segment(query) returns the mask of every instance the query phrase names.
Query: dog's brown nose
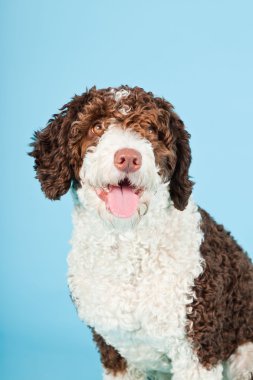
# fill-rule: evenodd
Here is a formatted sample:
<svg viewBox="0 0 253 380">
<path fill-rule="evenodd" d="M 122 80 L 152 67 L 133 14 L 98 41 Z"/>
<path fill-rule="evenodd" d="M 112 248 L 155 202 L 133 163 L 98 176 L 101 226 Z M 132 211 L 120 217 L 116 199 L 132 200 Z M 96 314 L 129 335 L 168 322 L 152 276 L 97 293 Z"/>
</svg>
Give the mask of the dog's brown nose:
<svg viewBox="0 0 253 380">
<path fill-rule="evenodd" d="M 114 156 L 114 163 L 115 167 L 121 171 L 128 173 L 130 172 L 134 172 L 141 168 L 142 161 L 142 157 L 140 153 L 137 150 L 128 148 L 124 148 L 117 151 Z"/>
</svg>

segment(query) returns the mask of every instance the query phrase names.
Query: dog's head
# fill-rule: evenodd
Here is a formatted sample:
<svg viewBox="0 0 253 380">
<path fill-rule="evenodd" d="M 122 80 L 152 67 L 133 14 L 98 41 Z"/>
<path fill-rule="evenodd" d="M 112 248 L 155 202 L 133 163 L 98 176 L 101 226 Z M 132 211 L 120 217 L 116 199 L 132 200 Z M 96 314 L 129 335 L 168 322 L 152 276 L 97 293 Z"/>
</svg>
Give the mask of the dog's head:
<svg viewBox="0 0 253 380">
<path fill-rule="evenodd" d="M 80 96 L 76 96 L 67 104 L 63 106 L 59 114 L 55 114 L 44 129 L 35 133 L 34 140 L 32 144 L 33 150 L 30 155 L 35 158 L 35 169 L 43 191 L 47 197 L 54 200 L 59 198 L 68 191 L 71 185 L 75 189 L 80 203 L 87 207 L 94 207 L 102 217 L 131 218 L 137 215 L 142 215 L 141 209 L 144 203 L 147 209 L 150 199 L 160 185 L 168 183 L 168 195 L 177 209 L 182 210 L 186 207 L 193 185 L 188 174 L 191 158 L 189 143 L 189 134 L 185 129 L 183 123 L 173 110 L 173 106 L 162 98 L 154 97 L 152 93 L 137 87 L 120 86 L 122 87 L 98 90 L 94 87 Z"/>
</svg>

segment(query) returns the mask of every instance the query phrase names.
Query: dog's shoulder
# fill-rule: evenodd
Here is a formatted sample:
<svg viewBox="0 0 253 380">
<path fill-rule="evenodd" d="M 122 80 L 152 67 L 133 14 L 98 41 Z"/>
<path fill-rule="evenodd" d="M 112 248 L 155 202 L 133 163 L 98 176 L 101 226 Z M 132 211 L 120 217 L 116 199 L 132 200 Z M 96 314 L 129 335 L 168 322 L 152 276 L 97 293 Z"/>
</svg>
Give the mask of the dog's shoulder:
<svg viewBox="0 0 253 380">
<path fill-rule="evenodd" d="M 253 337 L 253 265 L 248 255 L 243 250 L 230 233 L 225 229 L 223 225 L 219 224 L 204 210 L 199 207 L 199 212 L 201 216 L 201 221 L 200 226 L 203 233 L 203 239 L 200 249 L 200 253 L 204 261 L 204 270 L 199 277 L 195 279 L 194 284 L 195 299 L 190 307 L 191 312 L 187 315 L 189 323 L 187 325 L 188 335 L 193 342 L 201 362 L 205 366 L 211 366 L 217 364 L 219 360 L 226 360 L 236 347 L 248 341 L 252 341 Z"/>
</svg>

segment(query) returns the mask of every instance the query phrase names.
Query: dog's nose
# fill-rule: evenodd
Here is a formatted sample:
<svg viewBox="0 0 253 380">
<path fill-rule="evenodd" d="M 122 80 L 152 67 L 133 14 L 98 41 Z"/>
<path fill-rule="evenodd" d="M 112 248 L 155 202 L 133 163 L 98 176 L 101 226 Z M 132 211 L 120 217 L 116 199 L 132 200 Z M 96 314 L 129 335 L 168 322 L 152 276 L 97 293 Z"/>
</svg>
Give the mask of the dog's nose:
<svg viewBox="0 0 253 380">
<path fill-rule="evenodd" d="M 130 172 L 134 172 L 141 168 L 142 161 L 142 157 L 140 153 L 137 150 L 128 148 L 124 148 L 117 151 L 114 156 L 114 163 L 115 167 L 121 171 L 128 173 Z"/>
</svg>

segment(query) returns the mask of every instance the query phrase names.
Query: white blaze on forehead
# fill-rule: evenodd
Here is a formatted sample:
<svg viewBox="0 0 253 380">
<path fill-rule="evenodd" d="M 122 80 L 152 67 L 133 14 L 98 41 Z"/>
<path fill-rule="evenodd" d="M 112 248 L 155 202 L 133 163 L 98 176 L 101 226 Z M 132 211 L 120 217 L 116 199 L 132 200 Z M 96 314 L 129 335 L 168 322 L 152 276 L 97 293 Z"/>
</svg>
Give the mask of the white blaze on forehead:
<svg viewBox="0 0 253 380">
<path fill-rule="evenodd" d="M 111 92 L 116 102 L 118 102 L 123 98 L 125 98 L 129 96 L 130 93 L 131 92 L 125 89 L 115 90 L 116 89 L 111 89 Z"/>
<path fill-rule="evenodd" d="M 111 89 L 111 91 L 110 91 L 114 99 L 117 103 L 122 99 L 126 98 L 130 95 L 130 91 L 125 89 L 115 90 L 117 89 Z M 118 110 L 120 112 L 124 115 L 128 114 L 131 110 L 131 107 L 128 105 L 124 105 Z"/>
<path fill-rule="evenodd" d="M 131 111 L 131 107 L 127 105 L 122 105 L 124 106 L 120 108 L 119 111 L 120 112 L 124 115 L 126 115 Z"/>
</svg>

